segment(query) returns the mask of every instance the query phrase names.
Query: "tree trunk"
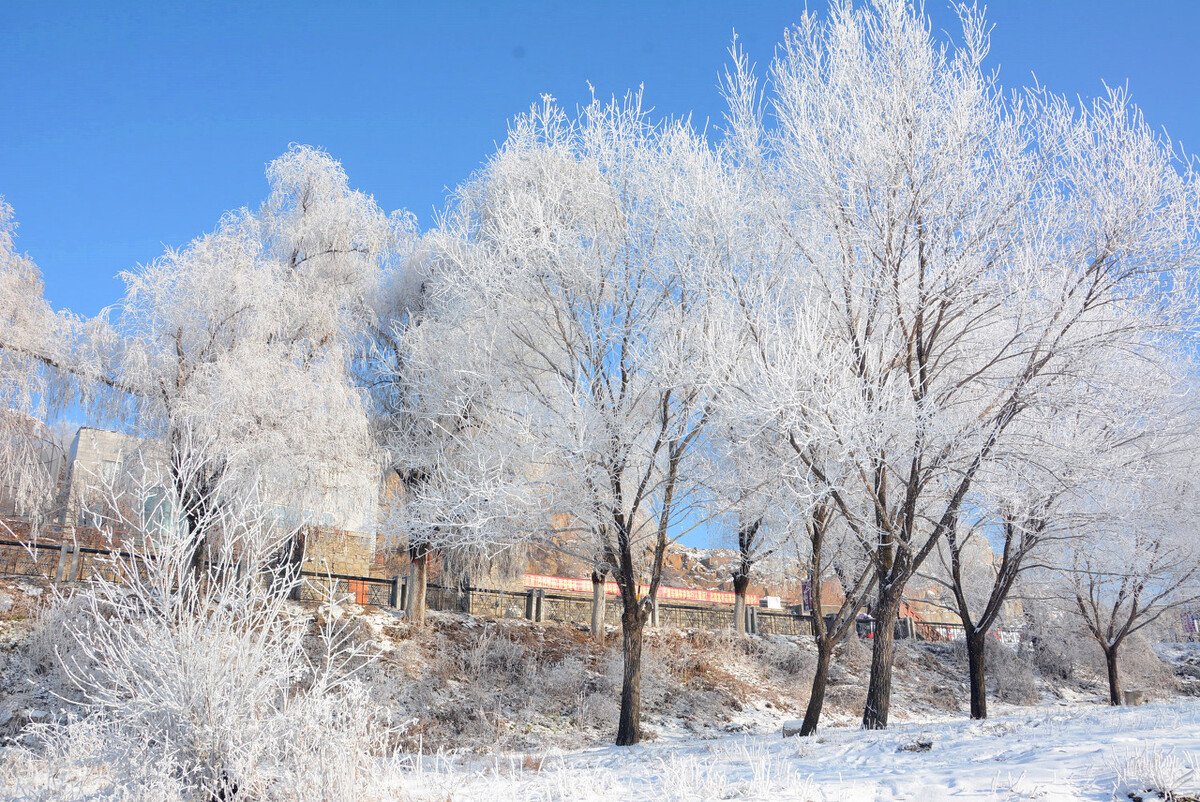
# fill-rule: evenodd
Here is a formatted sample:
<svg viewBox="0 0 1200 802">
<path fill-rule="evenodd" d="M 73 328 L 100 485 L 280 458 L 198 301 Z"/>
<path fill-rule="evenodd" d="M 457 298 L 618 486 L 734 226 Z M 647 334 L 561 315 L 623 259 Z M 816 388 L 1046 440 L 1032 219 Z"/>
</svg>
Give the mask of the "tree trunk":
<svg viewBox="0 0 1200 802">
<path fill-rule="evenodd" d="M 746 593 L 749 582 L 749 576 L 745 575 L 736 575 L 733 580 L 735 596 L 734 613 L 734 629 L 737 634 L 742 635 L 746 635 Z"/>
<path fill-rule="evenodd" d="M 986 632 L 982 630 L 975 630 L 968 633 L 966 641 L 969 670 L 970 698 L 970 715 L 972 719 L 987 719 L 986 680 Z"/>
<path fill-rule="evenodd" d="M 605 634 L 604 625 L 606 596 L 605 598 L 604 576 L 593 570 L 592 575 L 593 592 L 591 624 L 591 632 L 596 643 L 600 646 L 604 645 Z"/>
<path fill-rule="evenodd" d="M 640 711 L 641 665 L 644 621 L 637 606 L 624 610 L 622 616 L 623 659 L 624 667 L 617 738 L 616 745 L 632 745 L 641 741 Z"/>
<path fill-rule="evenodd" d="M 413 557 L 411 562 L 406 614 L 408 621 L 417 626 L 423 625 L 425 621 L 428 557 L 428 553 Z"/>
<path fill-rule="evenodd" d="M 1118 669 L 1118 650 L 1119 644 L 1103 647 L 1105 655 L 1109 688 L 1109 697 L 1110 705 L 1118 706 L 1122 704 L 1120 679 Z"/>
<path fill-rule="evenodd" d="M 810 697 L 800 732 L 800 736 L 810 736 L 816 732 L 823 706 L 833 648 L 832 644 L 818 642 L 818 653 L 816 671 L 813 679 Z"/>
<path fill-rule="evenodd" d="M 873 637 L 872 662 L 868 691 L 862 722 L 863 729 L 872 730 L 887 728 L 890 705 L 890 697 L 895 650 L 894 632 L 900 603 L 900 586 L 896 588 L 879 594 L 879 604 L 875 612 L 875 631 Z"/>
</svg>

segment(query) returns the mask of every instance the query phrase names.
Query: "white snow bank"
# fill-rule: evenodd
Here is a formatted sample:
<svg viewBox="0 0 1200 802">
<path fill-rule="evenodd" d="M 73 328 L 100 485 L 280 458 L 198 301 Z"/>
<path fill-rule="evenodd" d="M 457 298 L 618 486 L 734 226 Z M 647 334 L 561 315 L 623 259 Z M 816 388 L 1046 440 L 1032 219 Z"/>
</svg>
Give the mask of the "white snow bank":
<svg viewBox="0 0 1200 802">
<path fill-rule="evenodd" d="M 961 799 L 1066 801 L 1128 799 L 1131 791 L 1149 801 L 1200 793 L 1200 701 L 1178 701 L 1133 708 L 1065 707 L 974 722 L 964 720 L 927 724 L 901 724 L 881 733 L 847 729 L 828 730 L 811 739 L 785 738 L 780 735 L 732 736 L 705 741 L 663 740 L 630 748 L 607 747 L 566 754 L 467 761 L 431 758 L 409 764 L 399 787 L 416 799 L 493 800 L 703 800 L 722 799 L 792 801 L 920 800 L 924 802 Z M 932 741 L 929 751 L 907 751 L 903 747 L 923 741 Z"/>
</svg>

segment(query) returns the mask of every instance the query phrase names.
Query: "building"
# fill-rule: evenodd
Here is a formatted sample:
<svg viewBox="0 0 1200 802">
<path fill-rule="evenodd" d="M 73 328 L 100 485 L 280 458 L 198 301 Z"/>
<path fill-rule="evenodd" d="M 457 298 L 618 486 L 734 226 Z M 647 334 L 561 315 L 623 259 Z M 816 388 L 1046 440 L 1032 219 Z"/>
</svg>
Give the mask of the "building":
<svg viewBox="0 0 1200 802">
<path fill-rule="evenodd" d="M 58 487 L 47 507 L 53 509 L 53 526 L 38 527 L 37 536 L 45 540 L 62 540 L 97 547 L 106 545 L 110 531 L 119 538 L 150 538 L 175 523 L 169 503 L 170 493 L 162 485 L 166 476 L 165 451 L 161 442 L 119 432 L 90 427 L 80 427 L 60 462 Z M 281 503 L 273 506 L 275 520 L 300 532 L 305 570 L 320 573 L 368 575 L 374 554 L 378 513 L 378 487 L 364 482 L 362 492 L 344 491 L 330 495 L 318 510 L 298 508 Z M 24 517 L 10 504 L 0 510 L 0 517 L 20 522 Z M 28 531 L 28 527 L 14 526 L 14 530 Z"/>
</svg>

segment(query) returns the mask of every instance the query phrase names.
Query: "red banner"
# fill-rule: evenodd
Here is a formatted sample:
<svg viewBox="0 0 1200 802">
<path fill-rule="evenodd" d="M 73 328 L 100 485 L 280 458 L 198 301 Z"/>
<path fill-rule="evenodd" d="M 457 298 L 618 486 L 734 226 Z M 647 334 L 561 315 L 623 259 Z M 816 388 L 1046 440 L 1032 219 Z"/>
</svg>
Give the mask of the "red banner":
<svg viewBox="0 0 1200 802">
<path fill-rule="evenodd" d="M 736 596 L 734 592 L 679 588 L 660 586 L 658 590 L 658 599 L 665 601 L 685 601 L 718 604 L 734 605 Z M 592 582 L 588 579 L 578 579 L 541 575 L 525 574 L 523 585 L 527 588 L 535 588 L 585 594 L 592 593 Z M 609 581 L 604 584 L 606 595 L 619 596 L 620 592 L 617 583 Z M 746 594 L 746 602 L 747 606 L 758 606 L 761 598 L 755 594 Z M 645 585 L 639 585 L 639 596 L 644 596 L 650 589 Z"/>
</svg>

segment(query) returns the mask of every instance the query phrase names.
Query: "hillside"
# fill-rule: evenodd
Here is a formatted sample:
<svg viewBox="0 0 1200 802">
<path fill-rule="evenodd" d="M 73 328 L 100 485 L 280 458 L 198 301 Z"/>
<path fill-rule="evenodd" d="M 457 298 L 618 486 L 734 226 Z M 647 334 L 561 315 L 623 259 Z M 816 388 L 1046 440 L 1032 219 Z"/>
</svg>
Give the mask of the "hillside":
<svg viewBox="0 0 1200 802">
<path fill-rule="evenodd" d="M 406 751 L 521 752 L 588 747 L 610 742 L 616 717 L 621 674 L 620 631 L 609 626 L 605 648 L 596 648 L 583 627 L 553 623 L 535 624 L 519 619 L 488 620 L 462 615 L 429 612 L 427 627 L 414 628 L 390 610 L 344 605 L 295 604 L 295 614 L 318 621 L 333 617 L 371 658 L 360 670 L 373 696 L 389 713 L 398 741 Z M 647 630 L 643 695 L 645 722 L 656 737 L 714 737 L 734 732 L 775 732 L 784 721 L 804 715 L 816 652 L 808 639 L 777 636 L 743 638 L 728 632 L 665 629 Z M 55 652 L 70 648 L 61 638 L 61 613 L 40 613 L 54 591 L 42 582 L 0 577 L 0 734 L 12 736 L 26 723 L 60 715 L 71 692 L 56 664 Z M 1018 655 L 998 644 L 991 656 L 992 690 L 999 713 L 1038 704 L 1099 703 L 1104 697 L 1103 663 L 1079 640 L 1056 650 Z M 965 717 L 965 654 L 955 645 L 901 642 L 897 657 L 894 721 L 922 721 Z M 1183 693 L 1200 694 L 1200 651 L 1181 648 L 1158 657 L 1143 644 L 1125 656 L 1126 686 L 1147 688 L 1150 698 L 1166 698 Z M 831 675 L 823 720 L 824 726 L 855 726 L 861 714 L 870 656 L 868 641 L 852 640 L 839 649 Z"/>
</svg>

